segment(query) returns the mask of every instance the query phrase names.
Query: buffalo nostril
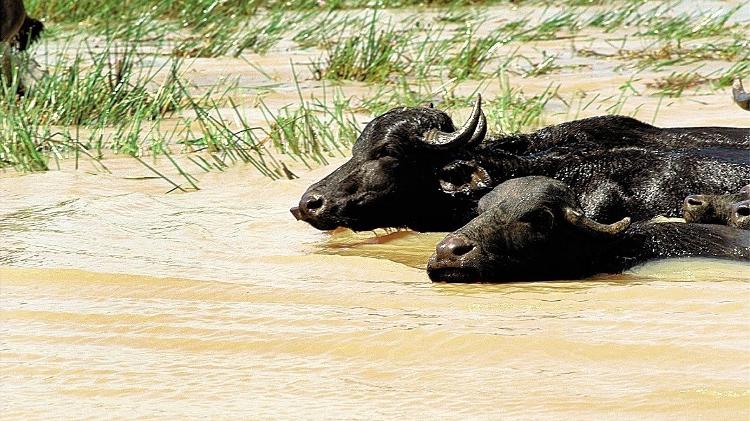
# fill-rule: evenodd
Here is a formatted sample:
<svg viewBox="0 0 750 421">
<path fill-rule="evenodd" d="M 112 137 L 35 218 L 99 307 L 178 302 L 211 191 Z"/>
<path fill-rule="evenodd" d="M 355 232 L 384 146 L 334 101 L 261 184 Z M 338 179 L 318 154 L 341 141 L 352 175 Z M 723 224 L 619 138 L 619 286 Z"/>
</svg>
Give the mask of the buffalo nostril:
<svg viewBox="0 0 750 421">
<path fill-rule="evenodd" d="M 449 236 L 439 244 L 436 251 L 439 256 L 446 257 L 459 257 L 467 254 L 475 248 L 475 245 L 469 241 L 459 236 Z"/>
<path fill-rule="evenodd" d="M 685 200 L 685 204 L 692 206 L 701 206 L 703 205 L 703 201 L 693 196 L 688 196 Z"/>
<path fill-rule="evenodd" d="M 465 244 L 456 247 L 452 250 L 454 255 L 459 256 L 467 254 L 469 252 L 474 249 L 474 246 L 469 244 Z"/>
<path fill-rule="evenodd" d="M 315 211 L 319 209 L 323 206 L 324 201 L 322 197 L 317 195 L 312 195 L 306 199 L 303 203 L 304 203 L 304 207 L 309 211 Z"/>
<path fill-rule="evenodd" d="M 747 217 L 750 216 L 750 206 L 741 206 L 736 209 L 736 212 L 737 216 L 743 217 Z"/>
</svg>

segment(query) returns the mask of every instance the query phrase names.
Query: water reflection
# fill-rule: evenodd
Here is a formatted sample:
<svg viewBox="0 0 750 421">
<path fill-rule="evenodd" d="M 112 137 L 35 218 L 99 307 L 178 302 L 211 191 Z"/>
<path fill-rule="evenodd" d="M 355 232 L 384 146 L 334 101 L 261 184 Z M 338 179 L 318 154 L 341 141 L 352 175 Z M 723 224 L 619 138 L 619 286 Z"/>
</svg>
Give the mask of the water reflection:
<svg viewBox="0 0 750 421">
<path fill-rule="evenodd" d="M 445 234 L 437 233 L 419 233 L 407 230 L 397 231 L 387 231 L 379 229 L 373 232 L 357 233 L 346 229 L 335 231 L 316 247 L 316 253 L 346 256 L 358 256 L 371 258 L 386 259 L 415 268 L 425 270 L 428 257 L 434 252 L 435 246 Z"/>
</svg>

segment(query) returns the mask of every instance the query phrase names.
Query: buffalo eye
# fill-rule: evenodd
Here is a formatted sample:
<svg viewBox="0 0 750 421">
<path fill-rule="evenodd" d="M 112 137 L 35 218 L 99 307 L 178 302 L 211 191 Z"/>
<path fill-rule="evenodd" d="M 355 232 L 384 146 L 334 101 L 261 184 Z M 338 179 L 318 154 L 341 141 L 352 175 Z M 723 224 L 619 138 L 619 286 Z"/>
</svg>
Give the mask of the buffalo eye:
<svg viewBox="0 0 750 421">
<path fill-rule="evenodd" d="M 519 218 L 519 221 L 524 222 L 528 224 L 537 231 L 550 231 L 554 224 L 554 215 L 549 209 L 542 207 L 544 208 L 535 209 L 525 214 Z"/>
<path fill-rule="evenodd" d="M 378 159 L 387 157 L 391 157 L 393 158 L 398 157 L 398 150 L 390 144 L 387 144 L 374 151 L 373 155 L 373 159 Z"/>
</svg>

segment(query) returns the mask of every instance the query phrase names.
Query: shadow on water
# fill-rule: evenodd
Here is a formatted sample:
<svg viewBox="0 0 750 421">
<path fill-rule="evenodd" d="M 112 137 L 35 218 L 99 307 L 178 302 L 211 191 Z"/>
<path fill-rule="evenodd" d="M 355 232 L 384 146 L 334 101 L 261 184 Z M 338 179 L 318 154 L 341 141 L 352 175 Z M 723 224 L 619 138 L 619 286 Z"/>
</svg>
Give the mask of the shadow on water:
<svg viewBox="0 0 750 421">
<path fill-rule="evenodd" d="M 346 229 L 333 230 L 327 239 L 316 246 L 316 253 L 330 255 L 353 256 L 384 259 L 403 264 L 410 267 L 424 270 L 428 259 L 435 249 L 436 244 L 444 237 L 446 233 L 420 233 L 408 230 L 380 230 L 361 232 L 356 232 Z"/>
<path fill-rule="evenodd" d="M 621 274 L 600 274 L 580 280 L 565 280 L 525 281 L 494 283 L 464 284 L 460 283 L 432 283 L 430 288 L 439 293 L 448 295 L 469 296 L 477 295 L 486 296 L 497 294 L 504 295 L 538 293 L 578 293 L 601 287 L 633 287 L 666 282 L 670 284 L 691 283 L 709 278 L 715 283 L 726 282 L 747 282 L 750 271 L 750 263 L 706 258 L 675 258 L 654 261 L 635 267 Z"/>
<path fill-rule="evenodd" d="M 556 280 L 535 281 L 531 280 L 525 281 L 514 281 L 494 283 L 478 283 L 474 284 L 458 283 L 432 283 L 431 288 L 440 294 L 468 296 L 494 294 L 509 295 L 520 293 L 527 294 L 532 293 L 577 293 L 603 286 L 632 286 L 644 284 L 653 279 L 647 277 L 631 274 L 603 274 L 581 280 L 568 280 L 564 279 Z"/>
</svg>

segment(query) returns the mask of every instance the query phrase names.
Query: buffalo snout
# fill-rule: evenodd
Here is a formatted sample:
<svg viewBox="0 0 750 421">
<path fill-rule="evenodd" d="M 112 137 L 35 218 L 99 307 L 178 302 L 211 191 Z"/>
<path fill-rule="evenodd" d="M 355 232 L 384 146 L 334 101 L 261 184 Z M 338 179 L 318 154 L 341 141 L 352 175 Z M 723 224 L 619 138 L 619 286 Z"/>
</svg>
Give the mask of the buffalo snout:
<svg viewBox="0 0 750 421">
<path fill-rule="evenodd" d="M 299 207 L 293 207 L 289 209 L 291 210 L 290 211 L 297 221 L 302 219 L 302 216 Z"/>
<path fill-rule="evenodd" d="M 308 192 L 309 193 L 304 194 L 300 201 L 299 206 L 300 210 L 304 213 L 310 215 L 315 215 L 323 209 L 325 202 L 325 200 L 320 194 Z"/>
<path fill-rule="evenodd" d="M 301 198 L 297 206 L 289 209 L 293 216 L 298 220 L 306 222 L 321 230 L 330 230 L 334 229 L 339 225 L 334 221 L 330 220 L 329 210 L 329 201 L 321 194 L 315 191 L 307 191 Z"/>
<path fill-rule="evenodd" d="M 450 234 L 439 243 L 436 247 L 436 251 L 429 260 L 427 268 L 428 275 L 432 281 L 439 282 L 473 282 L 479 280 L 479 272 L 475 266 L 475 261 L 479 254 L 478 246 L 471 240 L 460 234 Z"/>
<path fill-rule="evenodd" d="M 436 248 L 436 255 L 438 259 L 457 259 L 468 254 L 477 248 L 474 243 L 462 236 L 451 234 L 438 244 Z"/>
</svg>

